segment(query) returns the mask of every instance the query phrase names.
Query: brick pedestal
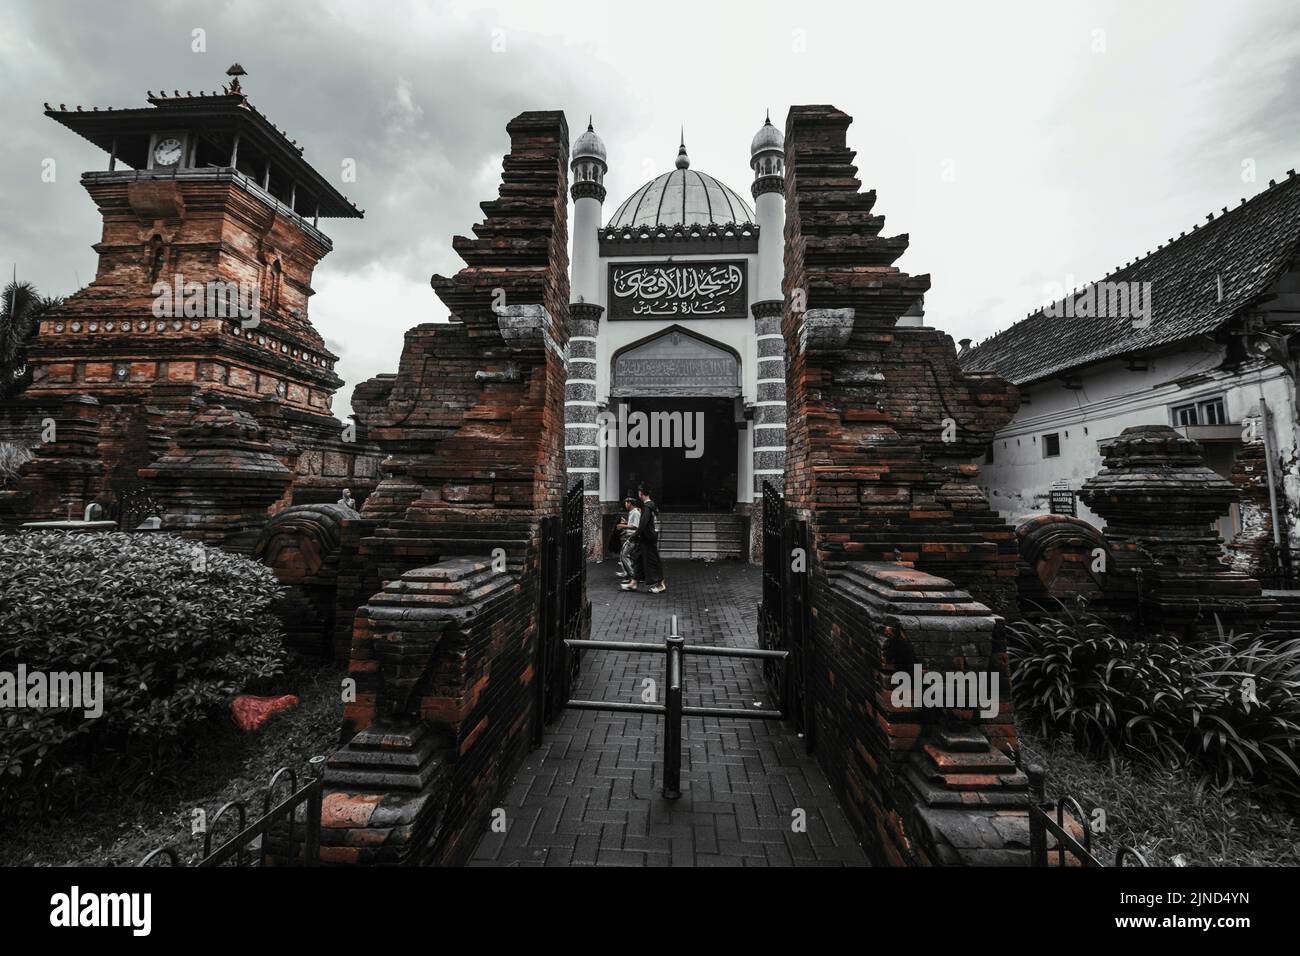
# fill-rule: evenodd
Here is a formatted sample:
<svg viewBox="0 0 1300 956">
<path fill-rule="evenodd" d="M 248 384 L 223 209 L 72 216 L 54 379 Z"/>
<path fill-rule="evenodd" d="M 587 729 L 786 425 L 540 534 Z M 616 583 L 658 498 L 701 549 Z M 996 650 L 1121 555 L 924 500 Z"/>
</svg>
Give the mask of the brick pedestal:
<svg viewBox="0 0 1300 956">
<path fill-rule="evenodd" d="M 292 472 L 278 459 L 267 432 L 251 415 L 218 405 L 204 407 L 178 435 L 176 449 L 139 473 L 163 508 L 163 528 L 187 538 L 246 554 L 252 552 L 273 504 L 285 498 L 292 482 Z"/>
<path fill-rule="evenodd" d="M 53 440 L 41 446 L 39 453 L 20 468 L 18 480 L 12 488 L 0 492 L 0 520 L 11 527 L 27 521 L 82 519 L 86 506 L 96 500 L 102 488 L 105 468 L 98 454 L 99 424 L 103 409 L 97 399 L 86 394 L 66 398 L 54 420 Z"/>
<path fill-rule="evenodd" d="M 1113 559 L 1106 576 L 1106 601 L 1145 623 L 1191 636 L 1217 632 L 1216 616 L 1225 628 L 1256 629 L 1279 609 L 1275 601 L 1262 595 L 1259 581 L 1225 563 L 1215 523 L 1239 495 L 1238 488 L 1206 466 L 1201 446 L 1166 425 L 1133 426 L 1102 444 L 1103 469 L 1083 484 L 1079 497 L 1106 521 L 1103 532 L 1110 543 Z"/>
<path fill-rule="evenodd" d="M 356 614 L 349 675 L 356 681 L 356 700 L 345 705 L 343 730 L 350 743 L 330 759 L 325 778 L 323 857 L 337 862 L 409 864 L 454 861 L 472 848 L 476 833 L 466 849 L 459 837 L 478 808 L 479 790 L 491 781 L 497 756 L 472 746 L 495 717 L 492 709 L 501 702 L 485 692 L 493 669 L 507 664 L 488 653 L 492 646 L 514 641 L 525 622 L 515 598 L 517 579 L 513 574 L 493 570 L 490 559 L 454 558 L 409 572 L 383 587 Z M 513 658 L 516 680 L 531 664 L 518 653 Z"/>
<path fill-rule="evenodd" d="M 851 562 L 815 570 L 818 597 L 816 674 L 817 750 L 835 788 L 844 795 L 847 811 L 876 859 L 899 865 L 1028 865 L 1027 779 L 1006 753 L 1017 743 L 1006 658 L 997 634 L 998 621 L 989 609 L 943 579 L 893 563 Z M 999 710 L 995 717 L 983 717 L 974 709 L 895 706 L 891 674 L 912 674 L 918 664 L 925 672 L 985 673 L 998 691 Z"/>
</svg>

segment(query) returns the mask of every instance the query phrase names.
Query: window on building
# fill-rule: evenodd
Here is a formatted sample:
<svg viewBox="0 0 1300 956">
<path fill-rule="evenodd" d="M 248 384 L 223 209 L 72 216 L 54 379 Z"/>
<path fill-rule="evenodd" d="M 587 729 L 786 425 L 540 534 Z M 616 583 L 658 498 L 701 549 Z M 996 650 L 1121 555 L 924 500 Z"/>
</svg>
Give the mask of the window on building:
<svg viewBox="0 0 1300 956">
<path fill-rule="evenodd" d="M 1224 401 L 1222 396 L 1175 406 L 1170 410 L 1174 426 L 1222 425 L 1228 423 Z"/>
<path fill-rule="evenodd" d="M 994 463 L 994 445 L 991 441 L 987 446 L 985 452 L 985 458 L 984 460 L 986 464 L 990 464 Z"/>
<path fill-rule="evenodd" d="M 1059 433 L 1051 433 L 1043 436 L 1042 449 L 1044 458 L 1058 457 L 1060 454 L 1060 437 Z"/>
</svg>

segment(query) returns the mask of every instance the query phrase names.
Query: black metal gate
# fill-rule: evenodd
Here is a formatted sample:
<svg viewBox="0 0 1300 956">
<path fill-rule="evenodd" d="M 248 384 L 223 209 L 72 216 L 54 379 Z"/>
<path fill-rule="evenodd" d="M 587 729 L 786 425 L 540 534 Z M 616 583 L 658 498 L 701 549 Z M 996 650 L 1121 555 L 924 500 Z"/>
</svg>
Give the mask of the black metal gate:
<svg viewBox="0 0 1300 956">
<path fill-rule="evenodd" d="M 586 564 L 583 542 L 584 483 L 579 479 L 566 494 L 561 515 L 543 517 L 541 524 L 540 557 L 540 591 L 537 680 L 539 690 L 536 719 L 534 723 L 534 744 L 541 744 L 543 727 L 553 722 L 563 709 L 579 670 L 579 653 L 564 642 L 581 638 L 584 619 L 590 610 L 584 600 Z"/>
<path fill-rule="evenodd" d="M 663 653 L 665 657 L 665 703 L 569 699 L 565 705 L 573 709 L 612 713 L 661 715 L 664 719 L 663 737 L 663 797 L 677 800 L 681 794 L 681 754 L 684 722 L 687 717 L 710 717 L 740 719 L 785 719 L 789 716 L 780 710 L 685 705 L 684 656 L 691 655 L 756 659 L 780 665 L 788 659 L 786 651 L 745 648 L 690 645 L 678 633 L 677 615 L 671 617 L 671 630 L 663 645 L 644 642 L 622 641 L 574 640 L 566 642 L 574 649 L 639 653 Z"/>
<path fill-rule="evenodd" d="M 813 672 L 809 580 L 809 536 L 806 522 L 787 514 L 782 495 L 768 482 L 763 482 L 763 592 L 759 615 L 759 640 L 761 649 L 786 652 L 787 657 L 780 665 L 774 660 L 764 661 L 764 674 L 771 692 L 797 731 L 803 734 L 807 751 L 811 752 L 813 745 L 812 697 L 808 690 L 808 680 Z"/>
</svg>

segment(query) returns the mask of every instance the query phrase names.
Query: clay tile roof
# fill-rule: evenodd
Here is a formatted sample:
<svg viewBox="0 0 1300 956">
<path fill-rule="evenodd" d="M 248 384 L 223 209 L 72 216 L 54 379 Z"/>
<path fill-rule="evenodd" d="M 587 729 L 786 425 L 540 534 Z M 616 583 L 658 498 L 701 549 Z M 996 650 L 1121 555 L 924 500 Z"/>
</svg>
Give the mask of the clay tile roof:
<svg viewBox="0 0 1300 956">
<path fill-rule="evenodd" d="M 1211 333 L 1267 295 L 1271 285 L 1288 267 L 1300 247 L 1300 176 L 1291 175 L 1222 215 L 1210 215 L 1205 223 L 1106 276 L 1102 281 L 1150 283 L 1151 322 L 1144 328 L 1135 328 L 1131 317 L 1088 318 L 1049 315 L 1042 309 L 960 355 L 964 370 L 992 372 L 1016 384 L 1026 384 L 1061 374 L 1104 359 L 1111 359 Z"/>
<path fill-rule="evenodd" d="M 304 157 L 304 147 L 273 123 L 232 84 L 218 92 L 184 92 L 148 91 L 148 107 L 83 111 L 80 105 L 71 110 L 61 102 L 56 110 L 45 102 L 45 114 L 106 151 L 111 151 L 114 136 L 123 129 L 155 127 L 162 115 L 186 125 L 187 121 L 236 124 L 245 134 L 257 136 L 262 147 L 295 172 L 321 201 L 320 213 L 322 217 L 363 217 L 364 211 L 338 191 L 331 181 L 308 163 Z"/>
</svg>

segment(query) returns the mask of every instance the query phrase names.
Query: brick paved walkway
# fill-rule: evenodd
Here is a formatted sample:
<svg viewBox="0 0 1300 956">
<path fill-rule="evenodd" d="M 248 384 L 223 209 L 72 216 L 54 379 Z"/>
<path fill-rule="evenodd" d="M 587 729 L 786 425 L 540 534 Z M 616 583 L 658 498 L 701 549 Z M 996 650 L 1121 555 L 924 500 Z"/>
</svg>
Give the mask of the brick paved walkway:
<svg viewBox="0 0 1300 956">
<path fill-rule="evenodd" d="M 471 865 L 552 865 L 714 866 L 865 865 L 866 861 L 814 757 L 804 754 L 802 740 L 782 722 L 688 717 L 683 733 L 682 797 L 674 802 L 662 798 L 662 717 L 569 710 L 547 730 L 545 742 L 526 759 L 505 800 L 506 833 L 488 833 L 480 842 Z M 675 612 L 688 643 L 756 647 L 756 611 L 761 591 L 760 569 L 737 562 L 666 561 L 667 594 L 619 592 L 612 562 L 587 566 L 593 640 L 663 641 Z M 686 704 L 771 708 L 758 661 L 689 656 L 685 658 Z M 598 650 L 585 655 L 574 698 L 640 702 L 644 678 L 654 678 L 662 702 L 664 656 Z M 796 809 L 806 811 L 806 832 L 793 832 Z"/>
</svg>

